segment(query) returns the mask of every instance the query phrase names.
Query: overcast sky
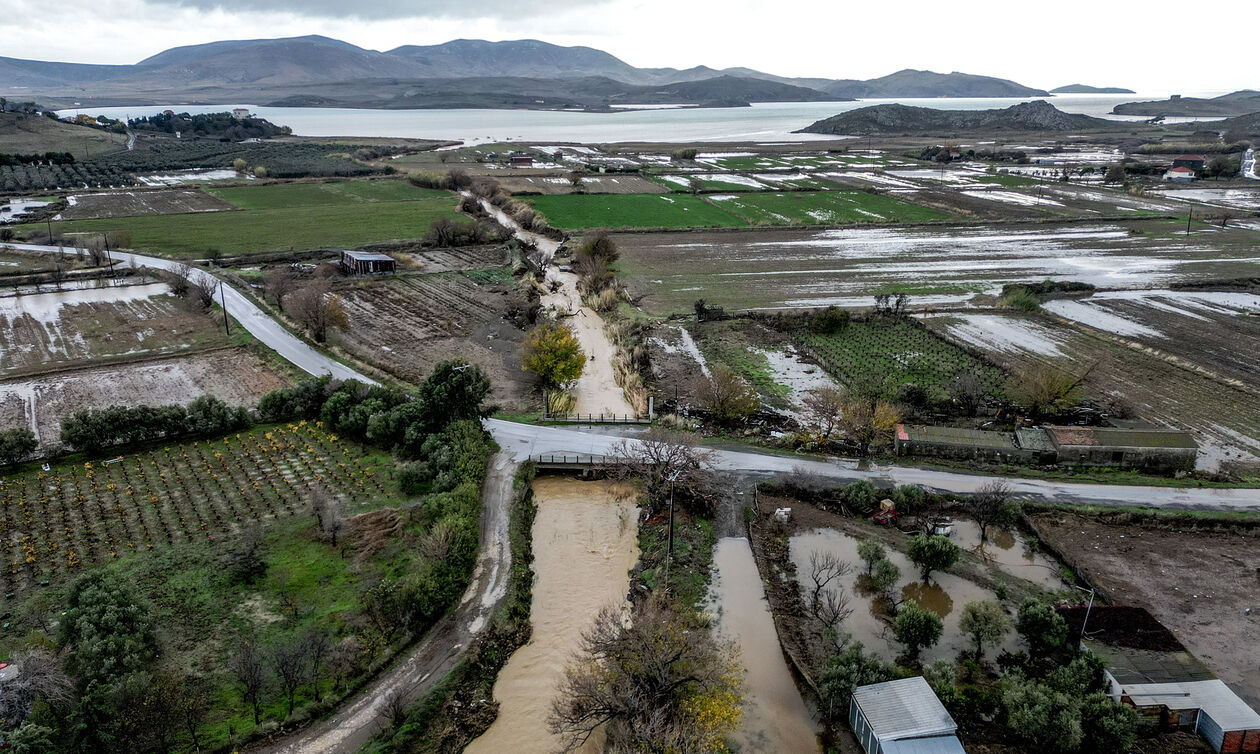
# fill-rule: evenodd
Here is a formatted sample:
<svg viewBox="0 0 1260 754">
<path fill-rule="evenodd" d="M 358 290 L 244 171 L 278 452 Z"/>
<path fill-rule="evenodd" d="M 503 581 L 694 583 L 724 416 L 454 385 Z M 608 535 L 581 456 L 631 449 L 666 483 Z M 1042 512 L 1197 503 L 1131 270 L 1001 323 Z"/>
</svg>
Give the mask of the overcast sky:
<svg viewBox="0 0 1260 754">
<path fill-rule="evenodd" d="M 219 40 L 323 34 L 370 49 L 387 50 L 403 44 L 434 44 L 457 38 L 508 39 L 534 38 L 559 44 L 597 47 L 641 67 L 746 66 L 776 74 L 841 78 L 872 78 L 907 67 L 1008 77 L 1030 86 L 1049 88 L 1071 83 L 1129 87 L 1144 93 L 1260 88 L 1256 49 L 1260 12 L 1254 0 L 1226 0 L 1202 6 L 1204 14 L 1163 12 L 1159 6 L 1127 0 L 1059 0 L 1053 3 L 968 0 L 947 3 L 898 0 L 669 0 L 174 0 L 64 0 L 50 7 L 48 0 L 0 0 L 0 56 L 96 63 L 133 63 L 169 47 Z"/>
</svg>

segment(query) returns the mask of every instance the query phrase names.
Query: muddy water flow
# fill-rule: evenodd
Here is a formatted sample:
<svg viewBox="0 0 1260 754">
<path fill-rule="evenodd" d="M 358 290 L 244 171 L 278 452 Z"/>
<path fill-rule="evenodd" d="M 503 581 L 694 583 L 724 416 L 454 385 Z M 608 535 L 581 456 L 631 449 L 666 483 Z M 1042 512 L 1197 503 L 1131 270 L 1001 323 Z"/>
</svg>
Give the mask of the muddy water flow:
<svg viewBox="0 0 1260 754">
<path fill-rule="evenodd" d="M 494 686 L 494 698 L 500 702 L 499 716 L 490 729 L 465 750 L 474 754 L 548 754 L 559 749 L 558 741 L 547 731 L 546 720 L 565 668 L 578 648 L 581 634 L 604 605 L 623 603 L 628 587 L 628 572 L 638 558 L 636 512 L 631 504 L 616 497 L 609 482 L 584 482 L 561 477 L 541 477 L 533 483 L 538 510 L 533 530 L 535 580 L 531 608 L 532 640 L 512 655 Z M 594 739 L 579 751 L 596 753 L 602 747 Z"/>
<path fill-rule="evenodd" d="M 731 741 L 734 750 L 742 754 L 782 752 L 820 752 L 816 726 L 797 689 L 782 654 L 775 627 L 748 542 L 743 538 L 726 537 L 718 542 L 714 558 L 714 572 L 709 608 L 717 613 L 719 630 L 723 637 L 739 644 L 741 662 L 746 669 L 746 691 L 741 728 Z"/>
</svg>

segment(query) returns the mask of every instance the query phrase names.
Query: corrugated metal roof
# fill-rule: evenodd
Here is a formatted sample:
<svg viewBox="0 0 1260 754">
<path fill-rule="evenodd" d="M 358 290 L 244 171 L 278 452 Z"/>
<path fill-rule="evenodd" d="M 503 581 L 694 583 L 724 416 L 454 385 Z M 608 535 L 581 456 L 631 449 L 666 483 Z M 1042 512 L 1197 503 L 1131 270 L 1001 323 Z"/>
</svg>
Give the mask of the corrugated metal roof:
<svg viewBox="0 0 1260 754">
<path fill-rule="evenodd" d="M 349 250 L 343 250 L 343 254 L 357 261 L 395 261 L 392 257 L 384 253 Z"/>
<path fill-rule="evenodd" d="M 1260 729 L 1260 715 L 1235 694 L 1223 681 L 1215 680 L 1162 684 L 1134 684 L 1122 686 L 1122 692 L 1140 706 L 1162 705 L 1174 709 L 1200 709 L 1208 713 L 1215 722 L 1227 731 Z"/>
<path fill-rule="evenodd" d="M 966 754 L 965 750 L 958 738 L 953 735 L 945 735 L 926 738 L 906 739 L 882 742 L 882 748 L 883 754 Z"/>
<path fill-rule="evenodd" d="M 1017 427 L 1015 431 L 1016 435 L 1017 443 L 1021 448 L 1026 449 L 1040 451 L 1054 451 L 1054 445 L 1044 429 L 1040 428 L 1031 428 Z"/>
<path fill-rule="evenodd" d="M 1053 437 L 1056 443 L 1061 446 L 1107 447 L 1122 448 L 1170 448 L 1197 449 L 1198 445 L 1190 434 L 1183 431 L 1150 429 L 1137 430 L 1114 428 L 1086 427 L 1052 427 L 1045 428 Z"/>
<path fill-rule="evenodd" d="M 904 427 L 905 434 L 909 441 L 975 447 L 981 447 L 1003 449 L 1015 449 L 1014 435 L 1010 433 L 951 427 L 914 425 Z"/>
<path fill-rule="evenodd" d="M 853 697 L 865 718 L 880 741 L 947 735 L 953 734 L 958 727 L 922 675 L 856 688 Z"/>
</svg>

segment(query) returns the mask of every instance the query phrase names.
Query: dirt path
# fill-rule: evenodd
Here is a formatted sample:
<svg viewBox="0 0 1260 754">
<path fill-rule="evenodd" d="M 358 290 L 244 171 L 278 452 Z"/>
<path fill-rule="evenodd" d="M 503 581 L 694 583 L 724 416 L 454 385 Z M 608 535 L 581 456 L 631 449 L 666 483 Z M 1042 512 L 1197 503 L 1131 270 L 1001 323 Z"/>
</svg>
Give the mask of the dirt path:
<svg viewBox="0 0 1260 754">
<path fill-rule="evenodd" d="M 409 704 L 413 704 L 436 685 L 454 666 L 473 637 L 482 630 L 493 611 L 506 593 L 510 562 L 508 534 L 509 510 L 513 492 L 512 484 L 516 468 L 511 453 L 501 452 L 492 457 L 483 486 L 480 553 L 472 581 L 457 608 L 432 628 L 417 646 L 360 692 L 353 701 L 338 708 L 332 715 L 287 738 L 250 747 L 249 751 L 271 754 L 315 754 L 359 751 L 380 728 L 380 706 L 386 694 L 395 689 L 403 689 Z"/>
<path fill-rule="evenodd" d="M 542 253 L 548 283 L 556 282 L 560 285 L 555 292 L 542 297 L 541 304 L 544 310 L 557 310 L 561 319 L 572 327 L 588 359 L 584 373 L 574 387 L 576 401 L 573 413 L 581 415 L 595 415 L 634 416 L 636 412 L 627 400 L 621 387 L 617 385 L 612 364 L 615 350 L 603 328 L 603 322 L 597 313 L 583 305 L 577 289 L 577 275 L 561 272 L 550 264 L 559 245 L 556 241 L 523 229 L 511 218 L 485 200 L 481 200 L 482 207 L 501 225 L 511 230 L 517 238 L 534 243 Z"/>
</svg>

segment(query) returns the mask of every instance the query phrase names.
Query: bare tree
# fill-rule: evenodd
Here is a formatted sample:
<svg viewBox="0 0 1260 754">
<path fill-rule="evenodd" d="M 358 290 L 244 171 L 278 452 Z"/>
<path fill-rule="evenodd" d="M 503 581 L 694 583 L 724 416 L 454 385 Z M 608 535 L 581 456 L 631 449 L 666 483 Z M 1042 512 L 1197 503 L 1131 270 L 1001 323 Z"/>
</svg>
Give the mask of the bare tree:
<svg viewBox="0 0 1260 754">
<path fill-rule="evenodd" d="M 37 700 L 47 705 L 57 715 L 67 715 L 76 703 L 75 683 L 64 670 L 58 658 L 49 651 L 42 649 L 32 649 L 17 654 L 11 663 L 19 670 L 15 677 L 5 683 L 4 693 L 0 695 L 0 718 L 7 728 L 16 728 L 27 718 Z"/>
<path fill-rule="evenodd" d="M 341 300 L 331 292 L 331 287 L 327 281 L 320 280 L 309 284 L 290 296 L 291 312 L 307 329 L 313 339 L 317 342 L 325 342 L 329 329 L 336 328 L 344 329 L 348 323 L 346 312 Z"/>
<path fill-rule="evenodd" d="M 49 274 L 51 279 L 54 284 L 56 290 L 61 290 L 63 282 L 65 278 L 65 270 L 60 261 L 54 261 L 53 265 L 49 270 Z"/>
<path fill-rule="evenodd" d="M 313 629 L 302 636 L 305 649 L 305 655 L 307 659 L 306 679 L 311 686 L 317 699 L 320 697 L 320 684 L 322 672 L 334 649 L 330 636 L 326 631 Z"/>
<path fill-rule="evenodd" d="M 817 615 L 822 597 L 834 581 L 848 575 L 851 571 L 851 564 L 842 560 L 833 553 L 813 551 L 809 559 L 808 576 L 812 585 L 809 589 L 809 608 L 811 613 Z"/>
<path fill-rule="evenodd" d="M 339 641 L 332 649 L 328 661 L 328 668 L 334 682 L 334 689 L 338 690 L 344 687 L 349 678 L 361 672 L 364 648 L 361 640 L 355 636 L 347 636 Z"/>
<path fill-rule="evenodd" d="M 946 386 L 946 390 L 954 402 L 969 416 L 975 416 L 984 400 L 984 387 L 978 375 L 973 371 L 969 371 L 960 375 Z"/>
<path fill-rule="evenodd" d="M 187 263 L 178 263 L 171 271 L 167 278 L 168 284 L 173 294 L 181 298 L 187 295 L 191 284 L 190 280 L 193 274 L 192 269 Z"/>
<path fill-rule="evenodd" d="M 1043 365 L 1022 369 L 1014 379 L 1010 387 L 1011 396 L 1016 402 L 1025 407 L 1032 418 L 1036 418 L 1044 414 L 1066 410 L 1080 402 L 1082 385 L 1099 364 L 1095 361 L 1077 377 L 1063 370 Z"/>
<path fill-rule="evenodd" d="M 378 714 L 391 728 L 396 730 L 402 726 L 406 719 L 408 707 L 405 691 L 401 688 L 395 687 L 386 692 L 382 699 Z"/>
<path fill-rule="evenodd" d="M 1012 524 L 1018 514 L 1018 507 L 1011 499 L 1012 489 L 1004 480 L 994 480 L 980 487 L 976 494 L 962 501 L 961 506 L 976 522 L 980 529 L 980 538 L 982 543 L 987 541 L 987 529 L 992 526 L 1004 527 Z"/>
<path fill-rule="evenodd" d="M 837 429 L 841 426 L 844 395 L 840 389 L 834 386 L 827 386 L 810 391 L 802 401 L 806 419 L 810 427 L 817 437 L 822 440 L 830 439 Z"/>
<path fill-rule="evenodd" d="M 341 511 L 339 501 L 329 490 L 321 485 L 317 485 L 310 490 L 309 497 L 309 504 L 310 512 L 315 516 L 320 533 L 330 538 L 332 547 L 337 547 L 337 540 L 338 534 L 344 527 L 345 521 Z"/>
<path fill-rule="evenodd" d="M 189 736 L 196 751 L 200 751 L 199 731 L 211 708 L 210 688 L 208 682 L 201 676 L 186 675 L 181 678 L 174 703 L 176 713 Z"/>
<path fill-rule="evenodd" d="M 269 654 L 269 663 L 274 671 L 288 700 L 288 714 L 292 715 L 294 707 L 296 691 L 302 685 L 308 674 L 308 665 L 307 648 L 301 639 L 278 643 L 272 647 Z"/>
<path fill-rule="evenodd" d="M 719 423 L 730 424 L 745 420 L 760 409 L 760 399 L 750 384 L 725 364 L 719 364 L 713 368 L 708 376 L 702 375 L 697 378 L 694 393 L 701 408 Z"/>
<path fill-rule="evenodd" d="M 192 299 L 201 310 L 208 310 L 215 304 L 215 297 L 220 284 L 212 275 L 204 274 L 195 275 L 191 280 L 190 292 Z"/>
<path fill-rule="evenodd" d="M 700 446 L 696 437 L 686 433 L 671 431 L 655 424 L 646 434 L 639 438 L 622 440 L 611 450 L 609 475 L 616 480 L 642 483 L 644 496 L 652 506 L 653 512 L 657 512 L 667 505 L 671 490 L 685 501 L 705 505 L 712 495 L 710 473 L 714 457 L 712 452 Z"/>
<path fill-rule="evenodd" d="M 284 298 L 296 288 L 298 280 L 291 266 L 284 266 L 268 273 L 265 280 L 265 291 L 273 300 L 280 311 L 284 311 Z"/>
<path fill-rule="evenodd" d="M 248 639 L 241 642 L 238 652 L 228 663 L 228 668 L 241 688 L 243 699 L 246 703 L 252 706 L 255 725 L 260 723 L 261 698 L 266 684 L 266 676 L 263 653 L 254 641 Z"/>
</svg>

